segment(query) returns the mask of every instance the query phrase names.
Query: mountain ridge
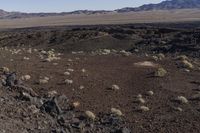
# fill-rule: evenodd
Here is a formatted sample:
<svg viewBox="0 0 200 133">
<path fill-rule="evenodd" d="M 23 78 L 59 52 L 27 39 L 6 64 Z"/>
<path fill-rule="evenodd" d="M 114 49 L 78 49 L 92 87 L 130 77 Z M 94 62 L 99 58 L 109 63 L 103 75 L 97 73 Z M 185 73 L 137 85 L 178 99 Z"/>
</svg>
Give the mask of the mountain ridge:
<svg viewBox="0 0 200 133">
<path fill-rule="evenodd" d="M 73 14 L 85 14 L 89 15 L 96 14 L 104 14 L 116 12 L 118 13 L 135 12 L 144 11 L 163 10 L 183 9 L 185 9 L 200 8 L 200 0 L 167 0 L 156 4 L 145 4 L 141 6 L 137 7 L 127 7 L 111 11 L 105 10 L 77 10 L 69 12 L 53 13 L 33 13 L 15 12 L 8 12 L 1 9 L 0 10 L 0 19 L 8 19 L 23 18 L 36 17 L 55 16 L 61 16 Z"/>
</svg>

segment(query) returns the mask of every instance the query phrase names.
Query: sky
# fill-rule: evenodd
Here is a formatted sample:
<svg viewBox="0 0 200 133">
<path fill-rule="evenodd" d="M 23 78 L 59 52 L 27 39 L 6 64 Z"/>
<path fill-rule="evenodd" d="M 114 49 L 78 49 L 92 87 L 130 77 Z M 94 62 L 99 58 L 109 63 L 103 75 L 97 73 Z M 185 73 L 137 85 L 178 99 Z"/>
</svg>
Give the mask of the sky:
<svg viewBox="0 0 200 133">
<path fill-rule="evenodd" d="M 2 9 L 7 11 L 11 11 L 30 12 L 66 12 L 70 11 L 87 9 L 90 10 L 110 10 L 117 9 L 125 7 L 136 7 L 144 4 L 153 3 L 158 3 L 164 0 L 0 0 L 0 9 Z"/>
</svg>

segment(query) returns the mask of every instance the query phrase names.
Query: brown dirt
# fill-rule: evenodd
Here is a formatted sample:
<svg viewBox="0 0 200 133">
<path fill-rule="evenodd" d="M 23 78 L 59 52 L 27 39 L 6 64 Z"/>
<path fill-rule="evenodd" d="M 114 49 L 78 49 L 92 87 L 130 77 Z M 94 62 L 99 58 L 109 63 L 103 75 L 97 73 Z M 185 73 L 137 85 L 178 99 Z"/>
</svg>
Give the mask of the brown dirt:
<svg viewBox="0 0 200 133">
<path fill-rule="evenodd" d="M 72 111 L 76 115 L 84 114 L 84 111 L 89 110 L 95 113 L 100 120 L 103 114 L 110 114 L 110 109 L 113 107 L 121 110 L 124 115 L 121 119 L 125 122 L 119 126 L 128 127 L 132 132 L 143 133 L 145 132 L 149 133 L 162 132 L 166 133 L 170 132 L 185 133 L 191 132 L 198 133 L 200 129 L 199 120 L 200 111 L 199 100 L 191 100 L 190 98 L 195 94 L 199 93 L 200 89 L 200 73 L 199 69 L 200 65 L 199 54 L 199 38 L 194 46 L 192 50 L 190 45 L 184 44 L 182 48 L 182 43 L 189 39 L 193 30 L 189 29 L 182 29 L 146 27 L 135 27 L 132 25 L 121 25 L 117 26 L 106 26 L 69 28 L 55 27 L 45 29 L 21 29 L 2 31 L 0 34 L 0 43 L 2 47 L 8 46 L 8 50 L 4 48 L 0 50 L 0 67 L 6 66 L 13 72 L 17 73 L 18 79 L 23 75 L 27 74 L 31 76 L 31 80 L 23 82 L 30 87 L 42 98 L 50 91 L 55 90 L 59 93 L 67 96 L 70 104 L 77 101 L 80 102 L 80 107 Z M 33 109 L 29 109 L 32 103 L 22 100 L 16 88 L 2 86 L 0 89 L 0 132 L 53 132 L 53 129 L 67 128 L 59 123 L 58 119 L 53 117 L 49 114 L 40 111 L 36 113 L 32 113 Z M 62 52 L 61 59 L 50 62 L 45 62 L 39 58 L 39 52 L 27 53 L 29 47 L 40 49 L 38 50 L 55 48 L 57 52 Z M 179 67 L 176 58 L 180 54 L 185 54 L 189 55 L 189 59 L 195 67 L 190 73 Z M 95 51 L 102 48 L 115 49 L 120 50 L 124 49 L 132 52 L 130 56 L 124 56 L 121 52 L 116 52 L 106 55 L 98 55 L 91 54 L 91 51 Z M 167 75 L 161 78 L 152 76 L 159 66 L 167 70 Z M 156 67 L 141 66 L 135 65 L 135 63 L 149 61 L 155 63 Z M 185 96 L 190 102 L 186 104 L 180 104 L 175 99 L 179 96 Z M 156 61 L 151 57 L 160 52 L 165 53 L 166 58 Z M 41 76 L 46 76 L 50 78 L 48 84 L 37 84 Z M 142 94 L 147 103 L 141 104 L 135 102 L 138 94 Z M 150 110 L 147 112 L 141 112 L 137 109 L 142 105 L 148 106 Z M 159 48 L 161 44 L 164 47 L 172 46 L 171 51 L 154 50 Z M 97 132 L 96 127 L 99 123 L 99 120 L 89 125 L 94 128 L 93 132 Z M 164 34 L 164 38 L 169 42 L 162 44 L 157 42 L 163 41 L 159 34 Z M 65 79 L 73 79 L 73 84 L 63 84 Z M 74 69 L 70 76 L 63 75 L 70 68 Z M 21 49 L 21 54 L 13 54 L 10 50 Z M 98 131 L 104 133 L 111 132 L 109 128 L 114 125 L 109 125 L 105 130 Z M 111 90 L 113 84 L 120 86 L 120 90 Z M 72 51 L 78 51 L 83 50 L 84 54 L 71 54 Z M 153 96 L 145 95 L 150 89 L 154 92 Z M 178 107 L 183 108 L 182 112 L 175 110 Z M 152 42 L 154 39 L 154 44 L 151 43 L 143 44 L 143 42 Z M 31 60 L 24 60 L 23 57 L 29 57 Z M 83 68 L 87 71 L 85 73 L 81 72 Z M 85 88 L 83 89 L 79 88 L 82 84 Z M 101 125 L 101 129 L 107 126 Z M 176 45 L 171 45 L 172 41 Z M 139 52 L 135 51 L 135 49 L 139 49 Z M 180 36 L 185 39 L 179 39 Z M 119 35 L 120 32 L 124 33 Z M 52 63 L 58 63 L 57 65 Z"/>
<path fill-rule="evenodd" d="M 200 74 L 199 71 L 193 71 L 189 73 L 185 72 L 178 68 L 175 61 L 170 58 L 167 58 L 162 61 L 156 62 L 157 63 L 168 71 L 168 75 L 163 78 L 158 78 L 152 77 L 152 73 L 157 69 L 150 67 L 139 67 L 134 65 L 134 63 L 145 61 L 154 61 L 150 58 L 144 57 L 139 57 L 135 55 L 129 57 L 125 57 L 120 55 L 103 55 L 99 56 L 66 54 L 61 56 L 61 60 L 53 61 L 59 64 L 55 67 L 52 62 L 47 63 L 43 62 L 37 57 L 37 53 L 29 54 L 23 52 L 22 55 L 11 55 L 9 52 L 1 51 L 1 56 L 0 61 L 3 66 L 7 66 L 11 70 L 17 72 L 18 76 L 27 74 L 31 75 L 31 80 L 25 83 L 34 89 L 41 96 L 51 90 L 55 90 L 60 94 L 64 94 L 69 98 L 71 102 L 75 101 L 79 101 L 81 104 L 79 111 L 91 110 L 97 114 L 101 112 L 108 113 L 110 112 L 111 107 L 119 108 L 124 114 L 127 122 L 127 126 L 134 132 L 198 132 L 199 128 L 199 107 L 197 101 L 189 101 L 189 103 L 185 105 L 179 104 L 173 101 L 176 97 L 182 95 L 189 98 L 194 94 L 199 85 L 191 82 L 194 81 L 199 82 L 200 78 L 199 79 Z M 145 105 L 149 107 L 151 111 L 143 113 L 136 111 L 140 104 L 134 102 L 138 94 L 142 94 L 146 101 Z M 50 77 L 49 83 L 44 85 L 39 85 L 35 83 L 38 81 L 39 76 L 45 76 Z M 63 74 L 67 68 L 73 68 L 75 71 L 69 76 L 64 76 Z M 119 85 L 121 89 L 116 91 L 108 89 L 114 84 Z M 65 79 L 71 79 L 75 82 L 71 85 L 62 84 Z M 151 90 L 156 94 L 152 96 L 145 96 L 146 92 L 150 90 Z M 173 109 L 175 107 L 181 107 L 184 112 L 178 112 Z M 21 59 L 25 56 L 30 57 L 30 61 L 24 61 Z M 82 84 L 85 88 L 81 91 L 78 87 Z M 19 122 L 20 127 L 25 124 L 24 122 Z M 86 73 L 81 72 L 82 68 L 86 69 Z M 69 63 L 68 59 L 72 59 L 73 61 Z M 14 62 L 10 62 L 10 58 L 14 60 Z M 13 123 L 14 126 L 17 126 Z"/>
</svg>

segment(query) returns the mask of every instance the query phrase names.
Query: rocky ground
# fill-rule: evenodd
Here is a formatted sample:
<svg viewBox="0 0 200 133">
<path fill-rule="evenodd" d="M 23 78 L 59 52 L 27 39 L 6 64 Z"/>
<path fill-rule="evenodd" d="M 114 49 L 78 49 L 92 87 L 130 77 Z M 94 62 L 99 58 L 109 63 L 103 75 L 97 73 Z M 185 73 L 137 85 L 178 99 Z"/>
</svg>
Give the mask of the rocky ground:
<svg viewBox="0 0 200 133">
<path fill-rule="evenodd" d="M 173 49 L 176 51 L 166 51 L 153 49 L 158 45 L 146 45 L 140 46 L 144 40 L 137 41 L 133 44 L 134 37 L 131 32 L 132 39 L 113 39 L 113 33 L 102 33 L 97 30 L 76 29 L 63 31 L 39 30 L 21 29 L 23 30 L 1 31 L 0 65 L 1 69 L 0 107 L 0 132 L 37 132 L 46 133 L 50 132 L 61 133 L 112 133 L 153 132 L 177 132 L 184 133 L 193 132 L 197 133 L 200 129 L 199 122 L 200 108 L 199 104 L 200 96 L 200 63 L 198 49 L 198 38 L 194 49 L 188 50 L 191 45 L 186 45 L 187 48 L 180 47 Z M 175 30 L 171 35 L 175 38 L 180 31 Z M 49 37 L 53 37 L 52 33 L 55 34 L 54 39 L 51 38 L 52 43 L 48 42 Z M 148 35 L 146 32 L 142 34 L 142 27 L 137 34 Z M 161 45 L 168 47 L 171 43 L 167 42 Z M 105 45 L 99 45 L 103 42 L 107 42 Z M 115 48 L 113 42 L 118 42 Z M 97 42 L 96 47 L 91 44 Z M 73 38 L 68 38 L 71 34 Z M 104 40 L 105 35 L 108 40 Z M 61 45 L 56 45 L 60 41 Z M 106 45 L 110 41 L 111 45 Z M 98 31 L 98 33 L 93 33 L 94 31 Z M 73 36 L 76 32 L 77 36 Z M 189 39 L 189 36 L 184 37 Z M 134 49 L 130 50 L 131 49 L 134 45 Z M 126 35 L 126 33 L 120 35 Z M 177 41 L 177 44 L 181 42 Z"/>
</svg>

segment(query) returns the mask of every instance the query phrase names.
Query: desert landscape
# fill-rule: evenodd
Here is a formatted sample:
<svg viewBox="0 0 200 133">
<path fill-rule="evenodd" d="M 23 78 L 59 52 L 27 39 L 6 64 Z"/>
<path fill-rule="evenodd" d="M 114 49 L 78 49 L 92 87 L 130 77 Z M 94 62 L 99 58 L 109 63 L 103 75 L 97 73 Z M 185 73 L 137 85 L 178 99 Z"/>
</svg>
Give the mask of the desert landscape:
<svg viewBox="0 0 200 133">
<path fill-rule="evenodd" d="M 200 18 L 197 0 L 191 0 L 196 3 L 195 6 L 186 2 L 187 8 L 181 3 L 172 4 L 167 1 L 160 4 L 146 5 L 136 8 L 125 8 L 113 11 L 76 11 L 68 13 L 31 14 L 1 11 L 0 16 L 0 89 L 0 133 L 135 133 L 198 133 L 200 129 L 200 103 Z"/>
<path fill-rule="evenodd" d="M 33 27 L 48 26 L 63 26 L 70 25 L 68 26 L 85 25 L 95 25 L 116 24 L 121 24 L 142 23 L 153 23 L 174 22 L 196 22 L 200 21 L 200 9 L 176 9 L 172 10 L 160 10 L 152 11 L 130 12 L 120 13 L 114 12 L 110 12 L 106 14 L 70 14 L 54 16 L 48 16 L 40 17 L 36 16 L 34 17 L 30 17 L 11 19 L 0 19 L 0 29 L 17 28 Z"/>
</svg>

